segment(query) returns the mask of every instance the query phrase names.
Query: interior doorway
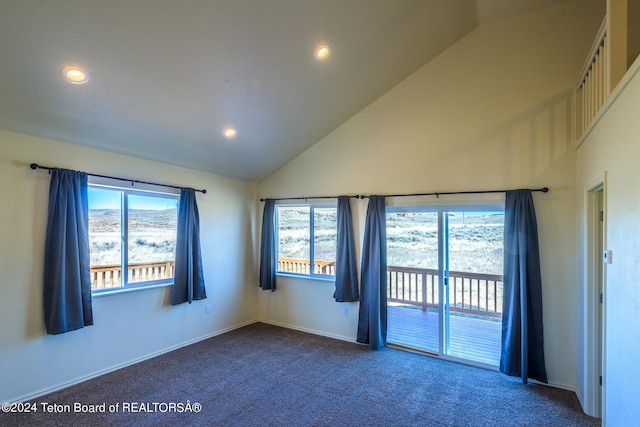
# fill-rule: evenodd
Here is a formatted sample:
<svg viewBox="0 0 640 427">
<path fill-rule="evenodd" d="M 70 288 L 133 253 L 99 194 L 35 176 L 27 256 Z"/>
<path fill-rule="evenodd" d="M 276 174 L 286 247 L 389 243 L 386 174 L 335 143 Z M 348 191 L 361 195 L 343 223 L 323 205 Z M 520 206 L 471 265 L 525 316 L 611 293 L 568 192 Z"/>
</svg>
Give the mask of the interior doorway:
<svg viewBox="0 0 640 427">
<path fill-rule="evenodd" d="M 585 333 L 585 362 L 586 370 L 585 411 L 590 415 L 597 417 L 602 417 L 603 385 L 604 348 L 604 311 L 606 299 L 605 284 L 606 261 L 605 256 L 606 226 L 605 187 L 602 182 L 587 192 L 587 262 L 586 317 L 587 321 Z"/>
</svg>

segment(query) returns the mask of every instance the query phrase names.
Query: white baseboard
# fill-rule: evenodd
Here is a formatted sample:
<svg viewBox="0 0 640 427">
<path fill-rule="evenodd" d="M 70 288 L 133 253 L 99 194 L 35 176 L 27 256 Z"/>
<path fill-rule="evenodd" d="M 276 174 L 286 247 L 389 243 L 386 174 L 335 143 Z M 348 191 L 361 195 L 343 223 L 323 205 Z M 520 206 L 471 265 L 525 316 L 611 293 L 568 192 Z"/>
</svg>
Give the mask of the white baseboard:
<svg viewBox="0 0 640 427">
<path fill-rule="evenodd" d="M 316 335 L 323 336 L 340 340 L 358 344 L 354 338 L 332 334 L 325 332 L 280 322 L 274 321 L 268 319 L 260 318 L 258 322 L 300 331 L 310 333 Z M 561 389 L 573 392 L 577 392 L 575 386 L 571 386 L 559 383 L 551 382 L 545 384 L 529 378 L 529 382 Z M 497 372 L 497 369 L 489 369 L 494 370 Z M 446 360 L 445 358 L 440 360 Z M 480 366 L 485 368 L 484 366 Z"/>
<path fill-rule="evenodd" d="M 300 326 L 283 323 L 261 318 L 258 322 L 286 328 L 312 334 L 340 340 L 357 344 L 354 338 L 341 335 L 337 335 L 328 333 L 324 331 L 320 331 L 312 329 L 300 327 Z"/>
<path fill-rule="evenodd" d="M 16 398 L 11 402 L 18 402 L 29 401 L 100 376 L 144 361 L 195 343 L 238 329 L 258 322 L 326 337 L 357 344 L 354 338 L 341 335 L 332 334 L 327 332 L 274 321 L 266 319 L 259 318 L 248 321 L 202 336 L 149 354 L 93 373 L 88 375 L 77 378 L 67 382 Z M 529 380 L 530 382 L 576 392 L 575 387 L 565 385 L 551 382 L 544 384 L 535 380 Z M 582 405 L 581 396 L 577 396 Z"/>
<path fill-rule="evenodd" d="M 581 392 L 576 388 L 575 393 L 578 399 L 580 404 L 583 411 L 583 412 L 587 413 L 586 409 L 585 411 L 586 406 L 585 403 L 584 398 Z"/>
<path fill-rule="evenodd" d="M 529 382 L 541 385 L 562 389 L 576 393 L 576 389 L 575 386 L 571 386 L 563 384 L 551 382 L 550 380 L 548 384 L 545 384 L 533 379 L 528 379 Z"/>
<path fill-rule="evenodd" d="M 39 391 L 18 397 L 10 402 L 20 402 L 32 400 L 37 398 L 66 388 L 86 381 L 100 376 L 144 361 L 196 343 L 258 322 L 257 318 L 200 337 L 169 347 L 129 361 L 106 368 L 85 376 L 79 377 L 70 381 L 47 388 L 39 390 Z"/>
</svg>

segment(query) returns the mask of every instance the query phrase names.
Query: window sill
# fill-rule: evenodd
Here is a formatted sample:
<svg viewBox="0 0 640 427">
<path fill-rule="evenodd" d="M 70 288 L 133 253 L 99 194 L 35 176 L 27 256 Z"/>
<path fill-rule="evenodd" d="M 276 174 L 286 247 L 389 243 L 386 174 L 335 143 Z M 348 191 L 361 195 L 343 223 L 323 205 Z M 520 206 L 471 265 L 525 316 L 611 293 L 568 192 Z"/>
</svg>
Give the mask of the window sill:
<svg viewBox="0 0 640 427">
<path fill-rule="evenodd" d="M 282 277 L 295 278 L 304 279 L 308 279 L 316 281 L 331 282 L 335 282 L 335 276 L 311 275 L 291 273 L 281 272 L 277 272 L 275 276 Z"/>
<path fill-rule="evenodd" d="M 118 294 L 121 294 L 146 290 L 159 288 L 172 286 L 173 282 L 166 283 L 152 284 L 144 286 L 134 286 L 123 288 L 114 288 L 106 290 L 102 290 L 92 291 L 92 298 L 96 298 Z"/>
</svg>

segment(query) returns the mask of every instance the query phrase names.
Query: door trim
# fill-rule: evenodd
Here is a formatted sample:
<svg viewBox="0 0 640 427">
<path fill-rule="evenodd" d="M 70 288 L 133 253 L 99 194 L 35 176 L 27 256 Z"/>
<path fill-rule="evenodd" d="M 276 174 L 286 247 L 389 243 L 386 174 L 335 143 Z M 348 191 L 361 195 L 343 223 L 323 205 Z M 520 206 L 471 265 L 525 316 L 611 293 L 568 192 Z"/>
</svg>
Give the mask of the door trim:
<svg viewBox="0 0 640 427">
<path fill-rule="evenodd" d="M 603 178 L 591 184 L 586 190 L 586 223 L 584 263 L 585 285 L 584 300 L 584 318 L 585 322 L 583 331 L 584 345 L 582 350 L 584 367 L 584 412 L 592 416 L 602 418 L 604 424 L 604 409 L 603 405 L 606 387 L 605 366 L 606 330 L 605 326 L 606 312 L 606 272 L 607 266 L 603 261 L 603 256 L 601 249 L 607 249 L 607 228 L 606 171 Z M 602 305 L 600 301 L 600 292 L 604 295 Z M 600 310 L 602 310 L 601 324 L 600 326 Z M 600 339 L 600 327 L 602 327 L 602 335 Z M 602 387 L 600 383 L 600 377 L 602 373 Z M 599 212 L 603 212 L 602 221 Z"/>
</svg>

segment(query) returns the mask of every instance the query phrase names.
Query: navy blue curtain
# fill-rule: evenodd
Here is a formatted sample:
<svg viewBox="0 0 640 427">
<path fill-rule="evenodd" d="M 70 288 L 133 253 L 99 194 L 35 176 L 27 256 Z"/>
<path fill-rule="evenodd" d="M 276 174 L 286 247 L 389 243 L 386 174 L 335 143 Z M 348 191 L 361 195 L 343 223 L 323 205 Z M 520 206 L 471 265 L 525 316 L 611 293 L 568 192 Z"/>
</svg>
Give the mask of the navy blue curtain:
<svg viewBox="0 0 640 427">
<path fill-rule="evenodd" d="M 276 275 L 277 261 L 276 256 L 277 252 L 276 241 L 275 218 L 275 200 L 266 198 L 263 213 L 262 229 L 261 238 L 259 286 L 264 290 L 271 290 L 272 292 L 276 290 Z"/>
<path fill-rule="evenodd" d="M 387 260 L 386 237 L 386 221 L 385 200 L 384 196 L 369 196 L 369 202 L 366 217 L 364 239 L 362 252 L 361 275 L 361 296 L 357 337 L 357 342 L 370 345 L 370 349 L 379 349 L 386 346 L 387 334 Z"/>
<path fill-rule="evenodd" d="M 52 169 L 49 193 L 48 216 L 45 243 L 44 277 L 43 286 L 43 305 L 46 330 L 48 334 L 59 334 L 82 328 L 93 324 L 91 292 L 90 258 L 88 232 L 88 178 L 86 173 L 62 169 Z"/>
<path fill-rule="evenodd" d="M 529 378 L 547 383 L 544 354 L 541 280 L 537 224 L 531 190 L 515 190 L 506 192 L 505 210 L 504 241 L 504 290 L 502 328 L 502 348 L 500 364 L 500 371 L 508 375 L 521 377 L 522 382 L 526 384 Z"/>
<path fill-rule="evenodd" d="M 337 233 L 335 295 L 334 296 L 337 302 L 353 302 L 359 300 L 359 293 L 357 277 L 357 268 L 355 250 L 354 236 L 350 203 L 350 199 L 347 195 L 338 197 L 337 212 Z"/>
<path fill-rule="evenodd" d="M 207 297 L 205 287 L 201 255 L 199 219 L 195 190 L 187 188 L 181 189 L 178 213 L 175 270 L 174 282 L 172 296 L 172 305 L 204 299 Z"/>
</svg>

